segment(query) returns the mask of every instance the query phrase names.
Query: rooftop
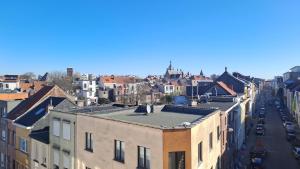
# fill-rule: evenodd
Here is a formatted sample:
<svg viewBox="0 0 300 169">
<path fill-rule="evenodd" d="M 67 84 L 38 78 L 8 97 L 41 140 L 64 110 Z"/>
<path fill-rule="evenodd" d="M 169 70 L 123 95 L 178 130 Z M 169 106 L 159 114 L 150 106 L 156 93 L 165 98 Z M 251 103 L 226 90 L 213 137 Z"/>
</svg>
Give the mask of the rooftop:
<svg viewBox="0 0 300 169">
<path fill-rule="evenodd" d="M 203 108 L 216 108 L 222 110 L 220 111 L 225 111 L 229 109 L 235 105 L 237 103 L 235 102 L 224 102 L 218 101 L 220 102 L 214 102 L 200 103 L 198 106 L 198 107 Z"/>
<path fill-rule="evenodd" d="M 69 111 L 72 112 L 107 119 L 125 122 L 135 124 L 151 127 L 163 129 L 184 128 L 192 126 L 200 122 L 198 121 L 201 120 L 208 115 L 216 111 L 218 109 L 208 107 L 206 108 L 194 107 L 180 106 L 168 105 L 164 106 L 153 106 L 153 113 L 146 113 L 146 106 L 132 107 L 128 107 L 104 106 L 100 106 L 97 108 L 93 108 L 89 109 L 89 108 L 73 110 Z M 185 127 L 184 124 L 189 124 Z"/>
<path fill-rule="evenodd" d="M 62 110 L 64 108 L 61 104 L 65 104 L 69 105 L 70 104 L 68 100 L 64 98 L 60 97 L 50 97 L 38 105 L 28 112 L 26 112 L 26 113 L 14 122 L 17 124 L 19 124 L 27 127 L 31 126 L 48 113 L 48 107 L 51 106 L 55 107 L 57 106 L 61 106 Z"/>
<path fill-rule="evenodd" d="M 45 127 L 44 129 L 32 131 L 29 136 L 34 139 L 43 143 L 48 144 L 49 144 L 49 127 Z"/>
</svg>

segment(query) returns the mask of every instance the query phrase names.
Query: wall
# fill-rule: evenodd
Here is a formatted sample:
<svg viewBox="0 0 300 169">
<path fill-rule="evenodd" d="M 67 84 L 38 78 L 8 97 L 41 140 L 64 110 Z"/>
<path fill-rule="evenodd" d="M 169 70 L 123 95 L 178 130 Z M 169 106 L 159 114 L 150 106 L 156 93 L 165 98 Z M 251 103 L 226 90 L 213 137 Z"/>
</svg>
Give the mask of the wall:
<svg viewBox="0 0 300 169">
<path fill-rule="evenodd" d="M 71 164 L 70 169 L 74 169 L 76 168 L 75 163 L 76 154 L 75 153 L 75 133 L 76 117 L 74 114 L 70 113 L 64 113 L 56 111 L 54 111 L 54 110 L 50 112 L 49 119 L 49 128 L 50 150 L 50 168 L 53 168 L 53 146 L 59 146 L 60 148 L 60 157 L 62 157 L 63 153 L 62 150 L 66 150 L 70 152 L 70 156 L 71 158 L 70 162 Z M 71 140 L 67 140 L 63 139 L 62 134 L 63 129 L 62 128 L 62 122 L 64 120 L 66 120 L 70 121 L 71 127 L 71 131 L 70 136 Z M 61 120 L 60 131 L 60 137 L 54 136 L 53 133 L 53 121 L 52 123 L 53 118 L 58 118 Z M 58 168 L 63 168 L 63 163 L 62 158 L 60 158 L 60 167 Z"/>
<path fill-rule="evenodd" d="M 162 154 L 163 152 L 162 135 L 162 131 L 158 129 L 131 124 L 115 121 L 102 119 L 89 116 L 85 115 L 78 115 L 77 122 L 77 126 L 81 126 L 77 128 L 76 136 L 77 144 L 76 142 L 77 152 L 77 161 L 78 169 L 85 169 L 85 167 L 96 169 L 133 169 L 137 167 L 137 147 L 142 146 L 150 149 L 151 157 L 151 161 L 150 166 L 154 169 L 161 169 L 163 166 L 162 160 L 163 158 Z M 125 145 L 125 163 L 121 163 L 113 160 L 114 158 L 114 139 L 124 141 Z M 89 152 L 85 150 L 85 132 L 92 133 L 93 145 L 93 153 Z"/>
<path fill-rule="evenodd" d="M 49 145 L 41 142 L 34 139 L 31 139 L 31 153 L 30 157 L 31 161 L 31 169 L 41 169 L 52 168 L 49 165 Z M 43 158 L 46 157 L 46 162 L 44 166 L 43 162 Z M 35 153 L 38 152 L 38 154 Z"/>
<path fill-rule="evenodd" d="M 29 168 L 30 166 L 30 151 L 31 153 L 30 138 L 28 136 L 30 132 L 31 131 L 24 128 L 16 127 L 16 156 L 15 160 L 21 165 L 24 167 Z M 19 139 L 22 138 L 23 138 L 27 140 L 27 151 L 26 153 L 20 150 L 19 144 L 20 146 Z"/>
<path fill-rule="evenodd" d="M 220 111 L 217 111 L 207 116 L 200 124 L 196 126 L 191 129 L 191 154 L 192 158 L 191 169 L 202 169 L 217 168 L 216 165 L 217 165 L 218 157 L 221 158 L 221 136 L 217 139 L 219 133 L 217 133 L 217 126 L 219 126 L 220 128 Z M 203 162 L 198 167 L 198 145 L 202 140 L 202 144 L 203 148 Z M 209 144 L 209 135 L 211 131 L 213 134 L 213 147 L 210 151 Z M 220 129 L 221 132 L 221 127 Z"/>
<path fill-rule="evenodd" d="M 163 169 L 169 169 L 169 152 L 184 151 L 185 153 L 185 167 L 186 169 L 190 169 L 191 167 L 191 130 L 189 129 L 180 129 L 174 130 L 176 129 L 171 129 L 169 130 L 164 130 L 163 133 Z"/>
</svg>

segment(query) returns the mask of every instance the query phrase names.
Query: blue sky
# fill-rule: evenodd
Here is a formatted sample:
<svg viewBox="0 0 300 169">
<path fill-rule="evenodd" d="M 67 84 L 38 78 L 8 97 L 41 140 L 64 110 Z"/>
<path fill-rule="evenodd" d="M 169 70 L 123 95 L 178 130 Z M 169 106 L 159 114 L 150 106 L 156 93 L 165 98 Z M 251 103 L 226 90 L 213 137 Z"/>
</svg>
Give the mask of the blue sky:
<svg viewBox="0 0 300 169">
<path fill-rule="evenodd" d="M 226 65 L 229 71 L 237 71 L 255 76 L 270 78 L 277 74 L 281 74 L 294 65 L 300 65 L 300 1 L 278 0 L 218 0 L 188 0 L 184 1 L 168 0 L 99 0 L 65 1 L 45 0 L 27 1 L 22 0 L 18 1 L 0 1 L 0 74 L 11 73 L 21 73 L 31 71 L 41 74 L 47 71 L 62 70 L 69 66 L 74 67 L 75 71 L 99 74 L 134 74 L 142 76 L 150 74 L 163 74 L 171 59 L 174 66 L 193 73 L 199 73 L 201 69 L 207 74 L 222 74 Z"/>
</svg>

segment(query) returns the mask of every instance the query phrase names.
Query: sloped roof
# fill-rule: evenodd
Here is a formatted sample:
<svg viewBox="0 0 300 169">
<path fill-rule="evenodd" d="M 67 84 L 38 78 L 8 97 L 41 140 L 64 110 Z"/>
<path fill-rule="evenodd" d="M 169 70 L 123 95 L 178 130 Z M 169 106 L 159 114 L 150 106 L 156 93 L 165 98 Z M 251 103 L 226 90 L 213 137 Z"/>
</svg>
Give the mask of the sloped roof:
<svg viewBox="0 0 300 169">
<path fill-rule="evenodd" d="M 238 93 L 242 93 L 244 92 L 244 88 L 247 83 L 235 77 L 226 71 L 222 74 L 222 75 L 217 78 L 216 81 L 220 81 L 224 82 L 227 86 L 232 86 L 234 91 Z"/>
<path fill-rule="evenodd" d="M 55 107 L 62 102 L 66 98 L 58 97 L 48 97 L 47 99 L 38 105 L 28 112 L 26 113 L 21 117 L 14 122 L 17 124 L 19 124 L 27 127 L 31 126 L 48 113 L 48 106 L 52 104 L 53 107 Z"/>
<path fill-rule="evenodd" d="M 53 86 L 44 86 L 43 88 L 36 93 L 25 100 L 23 101 L 17 106 L 12 110 L 9 113 L 7 117 L 7 118 L 11 120 L 15 120 L 17 118 L 22 115 L 31 108 L 50 91 L 55 87 Z"/>
<path fill-rule="evenodd" d="M 115 76 L 111 75 L 113 76 L 102 76 L 100 77 L 100 81 L 104 83 L 117 83 L 121 84 L 130 83 L 134 83 L 136 82 L 136 78 L 135 77 L 125 76 Z"/>
<path fill-rule="evenodd" d="M 46 127 L 40 130 L 36 130 L 31 132 L 29 136 L 34 139 L 43 143 L 48 144 L 49 144 L 49 126 Z"/>
<path fill-rule="evenodd" d="M 219 81 L 215 82 L 227 92 L 231 95 L 234 96 L 238 95 L 237 94 L 237 93 L 228 87 L 225 83 L 221 81 Z"/>
</svg>

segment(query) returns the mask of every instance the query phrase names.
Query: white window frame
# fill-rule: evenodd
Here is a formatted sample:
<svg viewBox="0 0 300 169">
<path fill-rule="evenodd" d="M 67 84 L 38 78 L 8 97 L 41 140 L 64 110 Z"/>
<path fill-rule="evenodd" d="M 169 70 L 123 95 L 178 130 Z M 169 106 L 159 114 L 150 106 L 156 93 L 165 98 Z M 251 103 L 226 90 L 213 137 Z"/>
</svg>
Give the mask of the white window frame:
<svg viewBox="0 0 300 169">
<path fill-rule="evenodd" d="M 5 167 L 5 157 L 4 153 L 1 153 L 0 156 L 0 167 L 3 168 Z"/>
<path fill-rule="evenodd" d="M 52 134 L 55 136 L 60 137 L 60 120 L 55 118 L 53 118 L 52 122 L 53 126 L 52 131 L 53 129 Z"/>
<path fill-rule="evenodd" d="M 69 153 L 63 152 L 63 169 L 70 169 L 71 167 L 70 168 L 71 164 L 70 166 L 71 162 L 71 161 Z"/>
<path fill-rule="evenodd" d="M 1 134 L 1 139 L 4 141 L 6 141 L 6 137 L 7 139 L 6 134 L 6 130 L 4 129 L 2 129 Z"/>
<path fill-rule="evenodd" d="M 60 151 L 58 149 L 53 149 L 53 164 L 57 166 L 61 166 L 59 165 Z"/>
<path fill-rule="evenodd" d="M 70 142 L 71 138 L 71 123 L 68 121 L 63 121 L 62 125 L 63 127 L 63 137 L 65 140 L 69 140 Z"/>
<path fill-rule="evenodd" d="M 28 147 L 27 140 L 21 137 L 19 139 L 19 150 L 25 153 L 29 152 L 28 151 L 28 148 L 27 145 Z"/>
</svg>

